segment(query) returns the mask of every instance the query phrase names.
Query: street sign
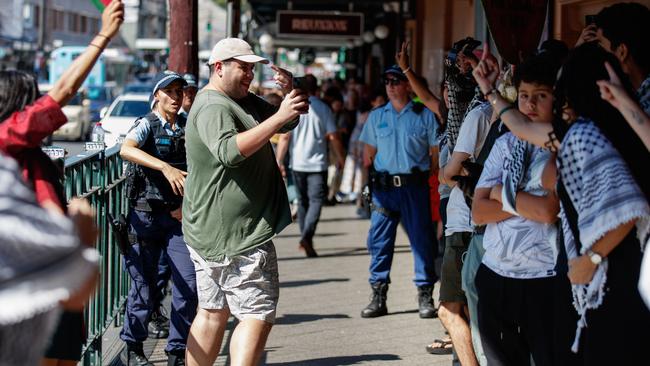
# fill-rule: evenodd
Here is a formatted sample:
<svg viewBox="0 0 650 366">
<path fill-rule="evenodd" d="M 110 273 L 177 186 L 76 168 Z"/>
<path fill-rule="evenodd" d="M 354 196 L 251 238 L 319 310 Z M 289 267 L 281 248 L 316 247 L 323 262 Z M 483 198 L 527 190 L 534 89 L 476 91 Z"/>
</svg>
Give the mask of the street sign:
<svg viewBox="0 0 650 366">
<path fill-rule="evenodd" d="M 347 39 L 361 36 L 364 30 L 364 16 L 362 13 L 340 12 L 321 12 L 299 11 L 288 11 L 285 10 L 277 12 L 278 37 L 293 37 L 316 36 L 320 38 L 343 38 Z"/>
</svg>

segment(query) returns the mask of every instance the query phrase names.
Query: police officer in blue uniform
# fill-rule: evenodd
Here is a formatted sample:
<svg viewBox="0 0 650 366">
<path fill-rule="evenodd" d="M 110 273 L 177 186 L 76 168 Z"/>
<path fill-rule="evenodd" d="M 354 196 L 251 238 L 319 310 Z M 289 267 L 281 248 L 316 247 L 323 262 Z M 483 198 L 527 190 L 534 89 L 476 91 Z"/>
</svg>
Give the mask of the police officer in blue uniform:
<svg viewBox="0 0 650 366">
<path fill-rule="evenodd" d="M 414 282 L 418 289 L 419 314 L 421 318 L 432 318 L 437 315 L 432 299 L 433 285 L 438 280 L 433 268 L 437 249 L 434 243 L 434 231 L 431 220 L 428 178 L 430 173 L 436 139 L 437 122 L 433 113 L 421 104 L 409 100 L 410 88 L 406 76 L 396 64 L 385 70 L 383 77 L 389 102 L 371 111 L 359 139 L 364 143 L 364 163 L 371 167 L 370 182 L 372 201 L 371 226 L 368 233 L 367 244 L 371 257 L 369 281 L 372 289 L 372 301 L 360 314 L 365 318 L 387 315 L 386 301 L 397 227 L 401 221 L 408 235 L 415 262 L 415 275 Z"/>
<path fill-rule="evenodd" d="M 186 171 L 185 141 L 184 136 L 185 119 L 177 114 L 181 106 L 185 81 L 178 73 L 166 72 L 157 77 L 150 99 L 152 112 L 138 119 L 127 135 L 120 151 L 121 156 L 130 163 L 127 168 L 127 192 L 130 204 L 129 221 L 129 232 L 132 245 L 125 259 L 125 265 L 131 277 L 131 288 L 128 296 L 123 330 L 120 335 L 126 346 L 122 359 L 127 366 L 138 365 L 151 365 L 143 353 L 142 343 L 148 336 L 148 324 L 155 306 L 156 284 L 160 257 L 164 256 L 171 268 L 172 288 L 171 324 L 166 349 L 169 365 L 184 365 L 187 337 L 198 306 L 195 272 L 181 229 L 181 207 Z"/>
</svg>

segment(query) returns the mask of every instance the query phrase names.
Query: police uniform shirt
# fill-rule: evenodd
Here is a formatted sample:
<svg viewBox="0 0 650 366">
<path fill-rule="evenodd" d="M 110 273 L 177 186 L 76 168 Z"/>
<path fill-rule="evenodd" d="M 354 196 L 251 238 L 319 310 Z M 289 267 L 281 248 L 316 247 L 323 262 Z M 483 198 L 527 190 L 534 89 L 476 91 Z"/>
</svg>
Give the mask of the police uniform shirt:
<svg viewBox="0 0 650 366">
<path fill-rule="evenodd" d="M 135 141 L 138 145 L 138 147 L 142 147 L 151 131 L 151 127 L 149 122 L 146 118 L 142 117 L 135 121 L 134 127 L 128 132 L 125 138 Z M 160 119 L 163 129 L 167 135 L 174 137 L 178 137 L 184 135 L 184 130 L 177 122 L 175 125 L 175 129 L 172 129 L 172 125 L 163 118 L 159 113 L 154 111 L 153 113 Z"/>
<path fill-rule="evenodd" d="M 374 167 L 377 171 L 392 174 L 410 174 L 413 168 L 417 168 L 422 171 L 426 171 L 430 169 L 431 160 L 430 155 L 430 149 L 436 146 L 437 141 L 436 134 L 438 123 L 434 115 L 429 109 L 425 108 L 418 114 L 413 109 L 414 103 L 410 102 L 398 113 L 390 102 L 383 106 L 376 108 L 370 113 L 359 140 L 364 143 L 375 147 L 377 151 L 374 161 Z"/>
</svg>

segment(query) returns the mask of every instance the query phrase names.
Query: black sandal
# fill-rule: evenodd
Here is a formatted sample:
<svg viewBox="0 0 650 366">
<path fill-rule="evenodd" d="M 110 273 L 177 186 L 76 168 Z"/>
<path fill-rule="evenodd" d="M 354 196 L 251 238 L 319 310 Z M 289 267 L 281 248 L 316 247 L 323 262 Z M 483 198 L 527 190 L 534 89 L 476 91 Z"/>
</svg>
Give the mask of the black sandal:
<svg viewBox="0 0 650 366">
<path fill-rule="evenodd" d="M 448 341 L 446 340 L 435 339 L 433 343 L 425 347 L 426 351 L 431 354 L 440 355 L 447 355 L 452 354 L 453 345 L 451 340 Z"/>
</svg>

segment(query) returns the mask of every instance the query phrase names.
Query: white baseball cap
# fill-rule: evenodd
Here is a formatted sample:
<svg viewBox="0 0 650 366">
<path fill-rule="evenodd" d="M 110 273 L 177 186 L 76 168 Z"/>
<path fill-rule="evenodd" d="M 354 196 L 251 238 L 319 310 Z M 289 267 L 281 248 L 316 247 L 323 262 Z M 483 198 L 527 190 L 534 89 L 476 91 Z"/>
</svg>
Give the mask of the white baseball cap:
<svg viewBox="0 0 650 366">
<path fill-rule="evenodd" d="M 208 61 L 208 65 L 211 65 L 219 61 L 222 61 L 234 58 L 235 59 L 249 63 L 262 62 L 260 63 L 268 64 L 270 60 L 257 55 L 253 52 L 252 47 L 244 40 L 237 38 L 224 38 L 217 43 L 212 50 Z"/>
</svg>

